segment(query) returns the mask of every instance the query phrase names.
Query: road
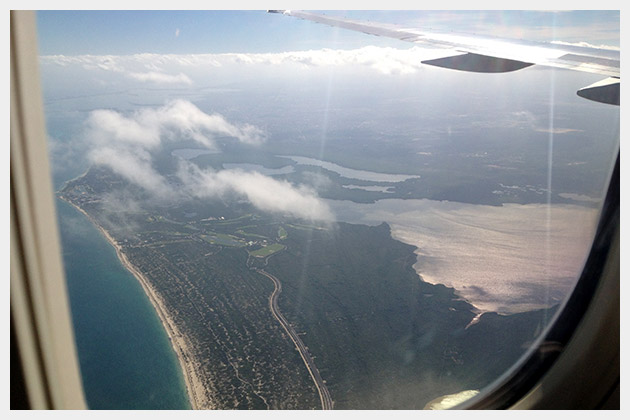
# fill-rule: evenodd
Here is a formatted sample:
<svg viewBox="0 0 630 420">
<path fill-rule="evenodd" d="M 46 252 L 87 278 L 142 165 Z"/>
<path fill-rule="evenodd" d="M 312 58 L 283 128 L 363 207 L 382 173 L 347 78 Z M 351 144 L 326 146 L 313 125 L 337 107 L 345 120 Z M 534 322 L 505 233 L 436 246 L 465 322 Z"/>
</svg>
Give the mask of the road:
<svg viewBox="0 0 630 420">
<path fill-rule="evenodd" d="M 269 303 L 270 309 L 273 315 L 282 326 L 294 343 L 302 358 L 318 390 L 323 411 L 333 409 L 333 402 L 328 390 L 315 364 L 306 347 L 296 332 L 279 310 L 277 302 L 282 289 L 280 281 L 274 276 L 261 269 L 256 269 L 257 272 L 267 277 L 273 282 L 275 287 L 273 292 L 269 299 Z"/>
</svg>

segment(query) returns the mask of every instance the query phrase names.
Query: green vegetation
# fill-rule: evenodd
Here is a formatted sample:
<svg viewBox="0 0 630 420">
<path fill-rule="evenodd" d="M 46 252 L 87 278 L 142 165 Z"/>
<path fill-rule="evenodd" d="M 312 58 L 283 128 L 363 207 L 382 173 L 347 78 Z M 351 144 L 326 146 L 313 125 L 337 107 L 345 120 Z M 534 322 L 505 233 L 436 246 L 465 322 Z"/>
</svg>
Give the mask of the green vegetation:
<svg viewBox="0 0 630 420">
<path fill-rule="evenodd" d="M 246 232 L 243 227 L 242 229 L 235 230 L 237 234 L 248 237 L 262 239 L 269 239 L 265 236 L 262 235 Z"/>
<path fill-rule="evenodd" d="M 61 193 L 65 199 L 82 208 L 114 236 L 133 265 L 139 269 L 159 292 L 197 360 L 207 396 L 221 409 L 311 409 L 321 407 L 316 388 L 298 352 L 269 310 L 269 298 L 274 288 L 270 280 L 253 269 L 263 268 L 283 283 L 278 306 L 306 344 L 332 396 L 336 409 L 419 409 L 436 397 L 487 385 L 519 358 L 528 342 L 534 340 L 544 318 L 542 311 L 506 317 L 487 313 L 474 325 L 469 325 L 477 312 L 446 286 L 424 283 L 412 267 L 416 260 L 413 247 L 394 240 L 386 223 L 375 227 L 341 223 L 323 227 L 293 219 L 257 214 L 247 204 L 192 200 L 164 208 L 142 200 L 143 193 L 106 170 L 95 168 L 79 179 L 69 182 Z M 137 197 L 143 209 L 130 212 L 105 210 L 107 196 L 122 189 Z M 277 237 L 283 244 L 270 242 Z"/>
<path fill-rule="evenodd" d="M 295 229 L 299 229 L 309 231 L 315 230 L 322 231 L 328 230 L 325 227 L 312 225 L 308 225 L 301 223 L 287 223 L 287 227 L 288 226 Z"/>
<path fill-rule="evenodd" d="M 206 234 L 200 235 L 201 238 L 209 243 L 233 247 L 242 247 L 247 245 L 242 240 L 234 236 L 220 233 L 215 234 Z"/>
<path fill-rule="evenodd" d="M 300 127 L 300 136 L 276 139 L 263 150 L 253 151 L 249 148 L 232 143 L 222 154 L 203 155 L 193 159 L 197 164 L 221 169 L 224 163 L 253 163 L 272 169 L 293 165 L 295 172 L 274 177 L 296 184 L 312 184 L 314 177 L 328 180 L 317 186 L 318 194 L 323 198 L 369 203 L 385 198 L 445 200 L 476 204 L 499 205 L 506 203 L 546 203 L 548 196 L 540 192 L 547 187 L 545 160 L 536 155 L 547 150 L 532 148 L 527 132 L 501 131 L 493 132 L 494 138 L 486 138 L 491 133 L 475 128 L 472 133 L 467 130 L 453 135 L 448 142 L 440 141 L 409 142 L 407 136 L 392 139 L 384 149 L 379 141 L 366 148 L 363 136 L 368 137 L 374 133 L 360 133 L 354 130 L 343 130 L 335 134 L 329 133 L 335 141 L 329 143 L 323 156 L 319 146 L 294 140 L 308 133 Z M 600 176 L 581 177 L 584 190 L 574 182 L 581 170 L 568 163 L 584 159 L 574 155 L 580 150 L 573 150 L 569 143 L 563 143 L 563 154 L 555 169 L 553 191 L 581 192 L 597 197 L 602 187 L 596 181 Z M 335 172 L 311 165 L 297 165 L 290 159 L 280 157 L 275 155 L 295 155 L 328 161 L 347 168 L 393 174 L 409 174 L 421 177 L 401 182 L 376 182 L 345 178 Z M 388 188 L 387 192 L 344 188 L 349 185 Z M 551 196 L 553 203 L 574 203 L 554 192 Z M 518 190 L 502 188 L 501 184 L 505 185 L 534 186 Z M 361 153 L 356 153 L 356 144 L 359 140 L 362 145 Z M 481 153 L 491 144 L 492 154 Z M 597 165 L 589 163 L 590 171 L 596 171 Z M 453 152 L 453 144 L 462 145 Z M 600 157 L 602 151 L 592 151 Z M 522 150 L 524 144 L 528 146 L 526 151 Z"/>
<path fill-rule="evenodd" d="M 284 245 L 275 243 L 270 245 L 269 245 L 262 248 L 254 251 L 250 251 L 249 254 L 254 257 L 266 257 L 285 249 L 286 248 Z"/>
<path fill-rule="evenodd" d="M 271 258 L 265 270 L 282 280 L 283 290 L 279 304 L 281 310 L 298 331 L 306 331 L 303 340 L 316 357 L 318 368 L 325 379 L 338 409 L 421 409 L 433 398 L 467 389 L 478 389 L 488 384 L 512 364 L 522 353 L 524 340 L 535 338 L 535 328 L 542 320 L 542 313 L 533 313 L 528 317 L 482 317 L 479 323 L 466 328 L 475 315 L 474 308 L 459 298 L 451 288 L 424 283 L 411 267 L 415 262 L 414 248 L 391 238 L 389 226 L 385 224 L 373 227 L 340 223 L 334 232 L 290 229 L 287 250 Z"/>
<path fill-rule="evenodd" d="M 282 226 L 281 225 L 278 229 L 278 238 L 279 240 L 283 240 L 287 238 L 288 235 L 286 229 Z"/>
</svg>

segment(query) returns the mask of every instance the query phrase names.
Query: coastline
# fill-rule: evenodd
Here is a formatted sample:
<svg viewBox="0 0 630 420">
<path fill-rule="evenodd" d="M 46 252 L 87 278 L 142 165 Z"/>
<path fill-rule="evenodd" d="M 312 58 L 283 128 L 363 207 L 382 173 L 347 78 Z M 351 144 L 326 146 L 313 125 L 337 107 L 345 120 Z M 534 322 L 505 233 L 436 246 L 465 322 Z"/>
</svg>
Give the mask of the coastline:
<svg viewBox="0 0 630 420">
<path fill-rule="evenodd" d="M 205 387 L 195 366 L 200 364 L 193 356 L 184 336 L 179 330 L 159 295 L 145 276 L 131 264 L 121 247 L 110 234 L 85 211 L 61 195 L 57 196 L 72 206 L 84 215 L 99 231 L 114 248 L 121 264 L 137 279 L 155 310 L 166 332 L 180 365 L 183 375 L 189 402 L 192 410 L 205 409 L 217 409 L 206 396 Z"/>
</svg>

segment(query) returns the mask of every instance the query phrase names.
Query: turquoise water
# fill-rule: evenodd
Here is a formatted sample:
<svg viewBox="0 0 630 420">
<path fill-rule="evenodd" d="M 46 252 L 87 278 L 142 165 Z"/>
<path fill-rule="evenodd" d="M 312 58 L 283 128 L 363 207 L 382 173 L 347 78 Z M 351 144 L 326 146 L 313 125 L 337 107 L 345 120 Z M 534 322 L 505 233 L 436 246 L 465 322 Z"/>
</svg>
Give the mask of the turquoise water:
<svg viewBox="0 0 630 420">
<path fill-rule="evenodd" d="M 86 399 L 90 409 L 190 409 L 180 366 L 167 335 L 154 309 L 137 280 L 122 266 L 113 248 L 85 216 L 68 204 L 57 198 L 57 205 L 67 282 L 82 378 Z"/>
</svg>

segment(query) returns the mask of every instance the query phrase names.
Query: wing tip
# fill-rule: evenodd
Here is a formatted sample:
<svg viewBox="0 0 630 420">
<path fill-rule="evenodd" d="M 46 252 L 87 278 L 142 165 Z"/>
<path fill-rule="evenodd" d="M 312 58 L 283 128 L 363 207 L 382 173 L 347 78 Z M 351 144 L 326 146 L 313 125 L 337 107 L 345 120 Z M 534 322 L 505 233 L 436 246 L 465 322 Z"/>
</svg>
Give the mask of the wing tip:
<svg viewBox="0 0 630 420">
<path fill-rule="evenodd" d="M 583 88 L 577 91 L 577 95 L 583 98 L 602 103 L 619 106 L 620 104 L 620 78 L 611 77 L 595 83 L 589 86 Z"/>
</svg>

